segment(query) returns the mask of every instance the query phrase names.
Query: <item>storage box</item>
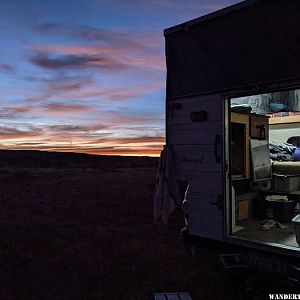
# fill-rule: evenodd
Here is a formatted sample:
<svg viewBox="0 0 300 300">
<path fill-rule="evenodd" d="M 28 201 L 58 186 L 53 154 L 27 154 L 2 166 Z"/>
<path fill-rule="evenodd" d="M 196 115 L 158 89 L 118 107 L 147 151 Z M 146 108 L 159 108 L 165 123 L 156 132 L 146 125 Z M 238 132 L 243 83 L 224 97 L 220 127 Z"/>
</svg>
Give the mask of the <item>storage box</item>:
<svg viewBox="0 0 300 300">
<path fill-rule="evenodd" d="M 273 219 L 273 206 L 272 208 L 273 201 L 267 201 L 265 196 L 259 196 L 253 199 L 253 217 L 256 219 L 260 219 L 262 220 L 267 219 Z"/>
<path fill-rule="evenodd" d="M 248 218 L 249 205 L 248 207 L 248 199 L 244 199 L 239 201 L 238 202 L 238 214 L 237 219 L 240 220 L 238 221 L 243 220 Z"/>
<path fill-rule="evenodd" d="M 257 197 L 258 193 L 257 191 L 249 190 L 243 190 L 243 192 L 237 193 L 235 194 L 235 198 L 236 220 L 240 221 L 241 220 L 248 219 L 246 218 L 252 217 L 252 202 L 255 197 Z M 238 189 L 242 187 L 243 186 L 242 182 L 236 180 L 235 185 Z"/>
<path fill-rule="evenodd" d="M 273 174 L 272 177 L 272 185 L 271 189 L 274 191 L 282 192 L 286 192 L 287 193 L 295 191 L 300 190 L 300 175 L 296 175 L 278 174 Z"/>
<path fill-rule="evenodd" d="M 272 202 L 273 212 L 273 217 L 276 221 L 284 223 L 287 223 L 291 222 L 294 216 L 294 212 L 296 204 L 296 201 L 294 200 L 290 200 L 286 201 L 270 201 Z"/>
<path fill-rule="evenodd" d="M 294 223 L 295 229 L 296 240 L 299 246 L 300 244 L 300 214 L 299 214 L 295 216 L 292 221 Z"/>
</svg>

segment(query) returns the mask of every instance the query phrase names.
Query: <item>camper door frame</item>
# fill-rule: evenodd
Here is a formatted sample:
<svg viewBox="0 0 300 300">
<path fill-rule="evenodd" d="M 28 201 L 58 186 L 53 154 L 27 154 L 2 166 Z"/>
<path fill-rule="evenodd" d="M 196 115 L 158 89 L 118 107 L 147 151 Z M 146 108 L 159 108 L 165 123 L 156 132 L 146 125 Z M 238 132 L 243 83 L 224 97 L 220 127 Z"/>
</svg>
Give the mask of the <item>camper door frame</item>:
<svg viewBox="0 0 300 300">
<path fill-rule="evenodd" d="M 224 146 L 223 144 L 225 169 L 224 179 L 225 202 L 224 225 L 224 241 L 242 246 L 280 254 L 290 255 L 296 257 L 300 257 L 300 249 L 294 247 L 273 243 L 257 241 L 258 240 L 249 240 L 241 237 L 235 236 L 231 233 L 231 205 L 232 201 L 231 184 L 231 169 L 230 140 L 231 139 L 230 132 L 230 99 L 240 97 L 289 90 L 300 89 L 300 79 L 296 80 L 286 80 L 278 82 L 274 82 L 269 84 L 259 84 L 251 88 L 237 89 L 222 93 L 224 104 L 224 130 L 225 128 L 224 137 Z"/>
</svg>

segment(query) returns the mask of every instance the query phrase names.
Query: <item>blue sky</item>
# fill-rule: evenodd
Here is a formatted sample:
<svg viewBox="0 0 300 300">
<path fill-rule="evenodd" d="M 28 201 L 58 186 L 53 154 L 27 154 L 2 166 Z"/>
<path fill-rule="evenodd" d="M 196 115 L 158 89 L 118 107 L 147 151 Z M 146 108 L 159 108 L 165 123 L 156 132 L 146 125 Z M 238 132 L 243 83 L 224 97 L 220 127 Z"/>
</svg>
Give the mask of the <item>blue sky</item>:
<svg viewBox="0 0 300 300">
<path fill-rule="evenodd" d="M 27 1 L 5 0 L 0 2 L 0 139 L 0 149 L 32 149 L 52 151 L 68 151 L 98 154 L 137 155 L 158 155 L 164 141 L 165 68 L 163 29 L 206 14 L 238 2 L 233 0 L 207 1 L 147 0 L 143 1 L 127 0 L 96 1 L 88 0 L 49 1 L 35 0 Z"/>
</svg>

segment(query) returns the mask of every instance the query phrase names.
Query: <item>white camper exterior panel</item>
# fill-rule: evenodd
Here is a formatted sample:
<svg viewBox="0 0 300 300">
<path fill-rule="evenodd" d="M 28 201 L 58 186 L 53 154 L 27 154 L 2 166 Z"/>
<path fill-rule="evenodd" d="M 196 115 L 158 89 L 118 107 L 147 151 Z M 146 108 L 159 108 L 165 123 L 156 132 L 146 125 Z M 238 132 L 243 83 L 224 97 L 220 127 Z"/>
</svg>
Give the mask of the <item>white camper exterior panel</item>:
<svg viewBox="0 0 300 300">
<path fill-rule="evenodd" d="M 203 145 L 209 142 L 205 134 L 199 134 L 199 131 L 205 131 L 209 136 L 214 137 L 219 134 L 220 128 L 220 121 L 219 121 L 205 123 L 201 124 L 175 124 L 169 125 L 169 140 L 170 144 L 175 145 L 189 145 L 192 140 L 196 145 Z"/>
<path fill-rule="evenodd" d="M 223 219 L 223 213 L 224 203 L 222 186 L 214 183 L 222 181 L 222 175 L 219 173 L 206 173 L 207 180 L 203 182 L 199 182 L 198 180 L 192 180 L 190 183 L 191 193 L 189 193 L 189 203 L 188 210 L 189 218 L 190 234 L 202 237 L 211 238 L 218 240 L 222 240 L 224 238 Z"/>
<path fill-rule="evenodd" d="M 218 94 L 213 95 L 199 96 L 170 100 L 168 101 L 167 112 L 167 142 L 168 146 L 172 146 L 174 158 L 177 180 L 187 181 L 189 185 L 189 203 L 188 207 L 189 217 L 189 229 L 191 234 L 203 237 L 211 238 L 219 240 L 223 240 L 223 212 L 224 208 L 223 185 L 223 143 L 224 139 L 223 118 L 224 105 L 222 97 Z"/>
<path fill-rule="evenodd" d="M 222 164 L 216 164 L 215 152 L 215 145 L 208 145 L 204 144 L 202 145 L 173 145 L 173 149 L 177 180 L 190 181 L 196 177 L 206 181 L 203 177 L 206 173 L 213 173 L 213 174 L 222 172 Z"/>
</svg>

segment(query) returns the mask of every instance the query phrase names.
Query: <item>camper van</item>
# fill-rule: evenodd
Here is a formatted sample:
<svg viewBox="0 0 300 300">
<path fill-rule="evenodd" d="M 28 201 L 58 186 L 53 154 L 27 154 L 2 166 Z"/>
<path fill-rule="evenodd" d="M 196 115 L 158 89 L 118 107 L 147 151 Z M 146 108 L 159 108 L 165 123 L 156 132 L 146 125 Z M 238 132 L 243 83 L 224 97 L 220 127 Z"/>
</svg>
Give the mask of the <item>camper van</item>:
<svg viewBox="0 0 300 300">
<path fill-rule="evenodd" d="M 245 1 L 165 30 L 167 76 L 166 89 L 166 148 L 172 152 L 176 182 L 180 189 L 184 208 L 187 234 L 191 237 L 209 241 L 218 241 L 234 246 L 239 246 L 243 253 L 263 253 L 268 259 L 265 265 L 272 271 L 278 269 L 282 272 L 292 265 L 297 271 L 300 254 L 300 68 L 300 0 L 264 0 L 262 1 Z M 269 263 L 271 257 L 273 264 Z"/>
</svg>

